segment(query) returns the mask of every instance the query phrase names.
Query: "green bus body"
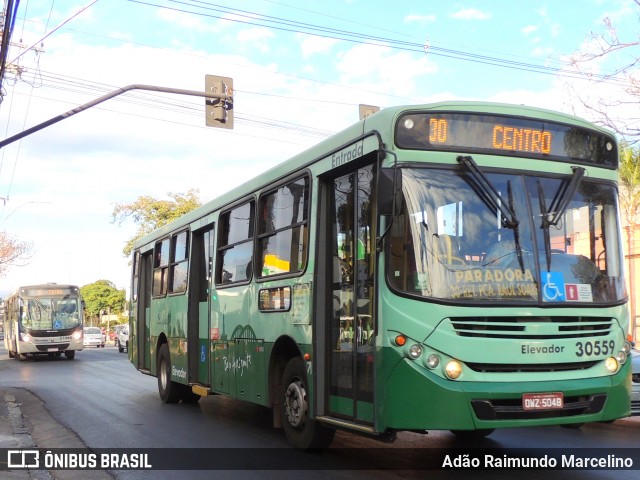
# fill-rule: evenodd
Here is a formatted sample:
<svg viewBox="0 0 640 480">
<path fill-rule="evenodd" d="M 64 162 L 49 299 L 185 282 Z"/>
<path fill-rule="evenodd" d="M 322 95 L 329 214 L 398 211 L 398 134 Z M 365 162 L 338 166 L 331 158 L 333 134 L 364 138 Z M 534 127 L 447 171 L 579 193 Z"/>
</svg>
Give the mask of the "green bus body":
<svg viewBox="0 0 640 480">
<path fill-rule="evenodd" d="M 64 354 L 70 360 L 74 359 L 76 351 L 83 349 L 84 306 L 78 286 L 51 283 L 20 287 L 4 301 L 4 343 L 10 357 L 18 360 L 39 355 L 58 356 Z"/>
<path fill-rule="evenodd" d="M 401 430 L 445 429 L 483 435 L 495 428 L 608 421 L 630 414 L 630 385 L 627 296 L 623 275 L 617 205 L 617 145 L 607 132 L 577 118 L 543 110 L 510 105 L 456 102 L 384 109 L 135 242 L 134 251 L 129 358 L 140 371 L 157 377 L 162 400 L 192 402 L 207 394 L 224 394 L 273 408 L 275 426 L 284 426 L 289 441 L 300 449 L 328 445 L 335 427 L 378 436 Z M 507 253 L 490 255 L 495 246 Z"/>
</svg>

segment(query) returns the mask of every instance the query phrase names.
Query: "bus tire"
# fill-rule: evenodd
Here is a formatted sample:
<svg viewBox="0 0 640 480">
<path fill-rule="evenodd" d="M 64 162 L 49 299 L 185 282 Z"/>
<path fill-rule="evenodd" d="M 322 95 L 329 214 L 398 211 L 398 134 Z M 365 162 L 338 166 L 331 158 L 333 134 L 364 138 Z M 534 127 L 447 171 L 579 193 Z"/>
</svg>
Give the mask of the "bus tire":
<svg viewBox="0 0 640 480">
<path fill-rule="evenodd" d="M 14 353 L 13 351 L 9 349 L 8 351 L 8 355 L 10 359 L 13 358 L 14 358 Z"/>
<path fill-rule="evenodd" d="M 64 352 L 64 353 L 67 360 L 73 360 L 75 357 L 75 350 L 68 350 Z"/>
<path fill-rule="evenodd" d="M 283 376 L 281 398 L 282 406 L 281 410 L 282 422 L 287 439 L 294 448 L 305 450 L 315 450 L 329 447 L 335 435 L 335 429 L 326 427 L 309 417 L 308 385 L 305 366 L 303 360 L 299 357 L 293 357 L 286 365 Z"/>
<path fill-rule="evenodd" d="M 165 343 L 160 346 L 158 357 L 157 370 L 158 388 L 160 397 L 164 403 L 176 403 L 181 399 L 182 393 L 182 385 L 176 383 L 171 380 L 171 363 L 168 345 Z"/>
</svg>

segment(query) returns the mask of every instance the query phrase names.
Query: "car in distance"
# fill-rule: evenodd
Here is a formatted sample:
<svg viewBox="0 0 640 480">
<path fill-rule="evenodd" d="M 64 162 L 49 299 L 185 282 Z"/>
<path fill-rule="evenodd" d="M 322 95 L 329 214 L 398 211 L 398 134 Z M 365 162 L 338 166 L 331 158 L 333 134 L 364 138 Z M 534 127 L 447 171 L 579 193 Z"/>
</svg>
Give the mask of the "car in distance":
<svg viewBox="0 0 640 480">
<path fill-rule="evenodd" d="M 632 369 L 631 399 L 631 416 L 640 416 L 640 351 L 635 349 L 631 351 Z"/>
<path fill-rule="evenodd" d="M 85 327 L 83 330 L 84 335 L 83 344 L 86 347 L 91 346 L 100 347 L 104 348 L 105 344 L 103 337 L 102 332 L 99 327 Z"/>
<path fill-rule="evenodd" d="M 129 326 L 125 325 L 124 327 L 116 331 L 116 344 L 120 353 L 123 353 L 126 349 L 128 352 L 129 330 Z"/>
</svg>

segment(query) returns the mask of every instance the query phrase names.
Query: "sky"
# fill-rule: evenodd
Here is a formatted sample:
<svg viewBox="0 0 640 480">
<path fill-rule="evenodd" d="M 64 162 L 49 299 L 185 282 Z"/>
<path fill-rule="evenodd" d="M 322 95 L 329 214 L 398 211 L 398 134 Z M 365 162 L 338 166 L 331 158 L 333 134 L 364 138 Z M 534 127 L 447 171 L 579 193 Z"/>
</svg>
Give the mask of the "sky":
<svg viewBox="0 0 640 480">
<path fill-rule="evenodd" d="M 21 0 L 17 14 L 8 61 L 13 65 L 4 81 L 0 111 L 0 139 L 9 137 L 123 86 L 139 84 L 203 91 L 207 74 L 234 78 L 234 130 L 205 127 L 204 98 L 137 91 L 126 93 L 30 135 L 0 149 L 0 231 L 33 245 L 33 255 L 0 278 L 0 297 L 22 285 L 51 282 L 84 285 L 103 279 L 128 290 L 130 267 L 121 250 L 137 229 L 133 223 L 115 224 L 111 215 L 116 204 L 130 203 L 142 195 L 168 199 L 168 194 L 197 189 L 204 203 L 358 121 L 358 104 L 386 107 L 449 100 L 497 101 L 547 108 L 591 118 L 594 113 L 583 108 L 578 96 L 617 99 L 624 93 L 616 82 L 591 83 L 566 64 L 569 57 L 577 52 L 594 50 L 592 33 L 604 33 L 603 22 L 608 17 L 621 39 L 637 37 L 640 8 L 633 0 L 489 0 L 483 1 L 389 0 L 181 0 Z M 594 76 L 610 74 L 625 61 L 624 52 L 616 58 L 592 61 L 586 66 Z M 637 114 L 622 107 L 611 114 L 622 121 Z"/>
</svg>

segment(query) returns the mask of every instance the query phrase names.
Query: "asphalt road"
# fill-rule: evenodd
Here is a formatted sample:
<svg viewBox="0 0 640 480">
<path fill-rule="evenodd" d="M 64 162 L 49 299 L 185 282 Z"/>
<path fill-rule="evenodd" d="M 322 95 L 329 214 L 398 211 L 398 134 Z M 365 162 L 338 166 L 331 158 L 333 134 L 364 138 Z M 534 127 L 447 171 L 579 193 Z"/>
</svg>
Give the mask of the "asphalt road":
<svg viewBox="0 0 640 480">
<path fill-rule="evenodd" d="M 4 348 L 0 348 L 0 388 L 24 388 L 40 399 L 42 407 L 51 414 L 52 421 L 73 432 L 86 447 L 94 450 L 116 448 L 136 449 L 181 448 L 185 455 L 195 449 L 207 449 L 194 454 L 217 457 L 219 462 L 232 462 L 232 469 L 209 471 L 150 471 L 114 470 L 107 473 L 118 480 L 138 479 L 260 478 L 297 479 L 303 474 L 306 478 L 360 478 L 365 474 L 369 479 L 406 478 L 486 478 L 506 478 L 516 474 L 519 479 L 620 479 L 621 472 L 610 470 L 519 471 L 466 469 L 462 470 L 361 470 L 371 465 L 419 465 L 420 459 L 439 449 L 480 448 L 487 451 L 491 449 L 535 449 L 590 448 L 615 453 L 617 448 L 640 448 L 640 418 L 618 420 L 611 424 L 588 424 L 579 429 L 548 427 L 498 430 L 486 439 L 463 443 L 448 432 L 430 432 L 426 435 L 403 432 L 393 444 L 386 444 L 350 433 L 338 432 L 331 450 L 319 455 L 307 454 L 290 450 L 282 432 L 271 427 L 271 411 L 266 408 L 220 396 L 205 397 L 196 405 L 165 405 L 159 399 L 155 378 L 141 374 L 130 364 L 125 353 L 120 353 L 113 345 L 102 349 L 90 348 L 77 353 L 75 360 L 45 358 L 25 361 L 10 360 Z M 269 470 L 242 470 L 263 461 Z M 624 478 L 640 478 L 640 464 L 637 470 L 623 474 Z M 300 470 L 300 465 L 312 465 L 309 469 Z"/>
</svg>

